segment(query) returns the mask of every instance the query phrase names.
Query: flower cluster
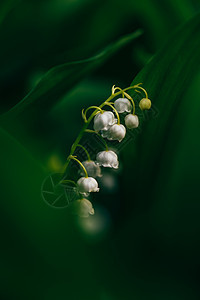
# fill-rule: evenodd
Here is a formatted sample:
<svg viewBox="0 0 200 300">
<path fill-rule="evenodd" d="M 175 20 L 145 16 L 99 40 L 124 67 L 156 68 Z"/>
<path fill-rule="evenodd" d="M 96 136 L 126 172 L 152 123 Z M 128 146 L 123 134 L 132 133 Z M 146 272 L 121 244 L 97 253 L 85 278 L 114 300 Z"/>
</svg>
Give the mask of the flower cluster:
<svg viewBox="0 0 200 300">
<path fill-rule="evenodd" d="M 135 112 L 135 103 L 132 98 L 127 92 L 129 90 L 134 89 L 135 92 L 144 93 L 145 97 L 140 100 L 139 107 L 142 110 L 151 109 L 151 102 L 145 89 L 139 84 L 123 89 L 113 86 L 111 96 L 99 106 L 92 106 L 82 111 L 82 116 L 84 120 L 85 124 L 79 135 L 73 145 L 71 151 L 64 168 L 64 174 L 71 160 L 75 160 L 82 167 L 81 176 L 75 184 L 78 192 L 80 196 L 79 200 L 74 201 L 74 206 L 76 212 L 79 216 L 86 217 L 95 213 L 91 202 L 87 198 L 91 192 L 98 192 L 99 190 L 98 183 L 96 178 L 102 176 L 101 171 L 101 167 L 118 169 L 119 165 L 118 156 L 113 150 L 109 150 L 106 140 L 111 141 L 116 141 L 121 142 L 126 136 L 127 129 L 136 129 L 139 125 L 139 119 Z M 105 150 L 97 153 L 95 161 L 91 160 L 90 155 L 87 150 L 79 143 L 82 137 L 85 132 L 97 134 L 102 140 L 105 146 Z M 85 152 L 87 156 L 87 160 L 82 162 L 74 155 L 74 153 L 77 147 L 81 147 Z M 87 120 L 87 112 L 93 108 L 93 111 Z M 125 115 L 124 120 L 124 124 L 122 124 L 120 114 Z M 93 130 L 88 128 L 92 120 L 93 122 Z M 113 102 L 111 102 L 116 96 L 121 96 Z M 104 110 L 105 106 L 109 107 L 111 110 Z M 70 180 L 63 180 L 66 181 L 73 182 Z"/>
</svg>

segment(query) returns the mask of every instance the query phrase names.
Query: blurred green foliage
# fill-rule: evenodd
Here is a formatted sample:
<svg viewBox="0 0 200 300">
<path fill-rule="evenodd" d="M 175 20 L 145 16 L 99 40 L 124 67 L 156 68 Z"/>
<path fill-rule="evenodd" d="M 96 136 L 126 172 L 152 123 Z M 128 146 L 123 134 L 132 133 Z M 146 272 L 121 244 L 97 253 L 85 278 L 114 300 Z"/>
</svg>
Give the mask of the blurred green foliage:
<svg viewBox="0 0 200 300">
<path fill-rule="evenodd" d="M 0 46 L 1 131 L 1 223 L 2 235 L 1 258 L 1 299 L 96 299 L 100 300 L 131 299 L 167 299 L 188 300 L 199 299 L 199 233 L 200 229 L 199 214 L 200 210 L 199 195 L 200 144 L 198 131 L 200 127 L 199 113 L 200 18 L 199 13 L 200 3 L 196 0 L 126 0 L 122 1 L 56 0 L 25 1 L 21 0 L 5 0 L 0 3 Z M 105 179 L 100 182 L 101 192 L 92 198 L 97 215 L 86 220 L 81 220 L 71 215 L 68 209 L 55 209 L 45 203 L 41 196 L 41 186 L 44 178 L 61 167 L 73 142 L 82 126 L 81 109 L 91 105 L 98 105 L 109 96 L 112 84 L 124 87 L 133 84 L 142 81 L 154 106 L 150 112 L 141 116 L 141 125 L 134 138 L 119 153 L 121 167 L 119 171 L 106 174 Z M 108 184 L 116 186 L 113 191 Z"/>
</svg>

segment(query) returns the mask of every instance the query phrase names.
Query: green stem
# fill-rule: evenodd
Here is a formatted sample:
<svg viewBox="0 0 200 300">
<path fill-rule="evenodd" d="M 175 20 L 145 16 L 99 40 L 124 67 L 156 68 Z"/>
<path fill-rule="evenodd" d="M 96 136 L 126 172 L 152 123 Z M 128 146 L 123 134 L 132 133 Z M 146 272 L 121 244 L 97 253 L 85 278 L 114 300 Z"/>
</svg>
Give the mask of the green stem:
<svg viewBox="0 0 200 300">
<path fill-rule="evenodd" d="M 86 168 L 84 166 L 75 156 L 71 155 L 70 154 L 69 159 L 72 159 L 79 163 L 79 164 L 82 168 L 85 174 L 85 177 L 88 178 L 88 174 Z"/>
<path fill-rule="evenodd" d="M 87 156 L 88 160 L 88 161 L 92 161 L 91 160 L 89 153 L 86 149 L 85 147 L 80 144 L 79 144 L 76 146 L 82 148 L 85 152 Z"/>
<path fill-rule="evenodd" d="M 133 114 L 135 114 L 135 104 L 131 96 L 125 92 L 124 93 L 128 99 L 132 102 L 133 110 Z"/>
<path fill-rule="evenodd" d="M 145 97 L 148 98 L 148 95 L 145 89 L 139 86 L 140 84 L 137 85 L 132 87 L 129 87 L 123 90 L 125 91 L 133 88 L 136 89 L 136 88 L 140 89 L 145 93 Z"/>
<path fill-rule="evenodd" d="M 114 93 L 115 91 L 116 90 L 120 90 L 122 92 L 122 96 L 124 99 L 124 92 L 121 88 L 117 87 L 115 88 L 114 89 Z"/>
<path fill-rule="evenodd" d="M 145 95 L 148 100 L 148 95 L 145 89 L 139 86 L 137 87 L 142 90 L 145 94 Z"/>
<path fill-rule="evenodd" d="M 102 136 L 96 131 L 88 129 L 86 129 L 85 132 L 90 133 L 94 133 L 99 136 L 103 143 L 104 143 L 106 150 L 107 152 L 108 150 L 108 146 L 106 142 Z"/>
<path fill-rule="evenodd" d="M 73 183 L 76 187 L 77 185 L 74 181 L 70 180 L 63 180 L 59 182 L 61 183 L 59 184 L 68 183 L 66 182 Z"/>
<path fill-rule="evenodd" d="M 118 121 L 118 125 L 120 125 L 120 118 L 118 113 L 114 106 L 109 103 L 105 102 L 104 101 L 105 104 L 103 105 L 106 105 L 112 108 L 114 111 L 117 117 Z"/>
<path fill-rule="evenodd" d="M 122 91 L 116 93 L 111 95 L 108 99 L 101 104 L 90 116 L 87 121 L 82 128 L 74 143 L 71 148 L 70 154 L 65 164 L 64 164 L 62 173 L 64 174 L 65 173 L 70 161 L 70 159 L 69 157 L 73 155 L 75 151 L 77 146 L 82 138 L 84 134 L 84 133 L 88 127 L 93 118 L 99 110 L 100 107 L 100 109 L 104 106 L 105 102 L 109 102 L 114 98 L 122 93 Z M 130 89 L 137 89 L 139 84 L 136 85 L 132 86 L 125 89 L 123 91 L 126 91 Z"/>
<path fill-rule="evenodd" d="M 87 108 L 84 114 L 85 115 L 85 119 L 87 123 L 87 115 L 86 117 L 87 112 L 91 109 L 92 109 L 96 108 L 94 109 L 99 110 L 100 113 L 103 113 L 103 111 L 100 107 L 96 106 L 91 106 Z"/>
</svg>

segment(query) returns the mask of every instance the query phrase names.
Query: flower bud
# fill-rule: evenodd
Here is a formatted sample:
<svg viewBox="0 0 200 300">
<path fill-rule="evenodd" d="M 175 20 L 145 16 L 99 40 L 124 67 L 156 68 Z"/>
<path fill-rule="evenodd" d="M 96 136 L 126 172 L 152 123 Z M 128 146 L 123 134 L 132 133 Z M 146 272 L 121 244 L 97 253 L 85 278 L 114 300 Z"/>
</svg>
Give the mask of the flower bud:
<svg viewBox="0 0 200 300">
<path fill-rule="evenodd" d="M 97 131 L 104 130 L 108 130 L 111 126 L 117 122 L 113 113 L 109 111 L 106 111 L 102 113 L 98 113 L 94 118 L 94 130 Z"/>
<path fill-rule="evenodd" d="M 100 166 L 95 163 L 95 162 L 91 160 L 92 161 L 85 161 L 82 163 L 86 169 L 87 172 L 89 176 L 94 177 L 92 178 L 100 177 L 102 176 L 101 171 L 101 170 Z M 85 175 L 83 174 L 85 173 L 81 172 L 82 175 Z"/>
<path fill-rule="evenodd" d="M 88 215 L 94 215 L 94 210 L 92 204 L 89 200 L 84 198 L 85 199 L 80 199 L 73 202 L 72 205 L 72 209 L 73 213 L 79 216 L 80 217 L 86 218 L 90 216 Z"/>
<path fill-rule="evenodd" d="M 139 120 L 137 115 L 129 114 L 127 115 L 126 115 L 125 119 L 125 123 L 126 127 L 130 129 L 137 128 L 139 125 Z"/>
<path fill-rule="evenodd" d="M 90 177 L 82 177 L 77 181 L 77 185 L 79 193 L 84 194 L 82 195 L 88 196 L 90 192 L 98 192 L 99 190 L 97 181 L 94 178 Z"/>
<path fill-rule="evenodd" d="M 114 103 L 114 105 L 116 109 L 119 113 L 127 112 L 131 112 L 132 106 L 129 100 L 125 98 L 121 98 L 117 99 Z"/>
<path fill-rule="evenodd" d="M 141 99 L 141 101 L 139 102 L 139 106 L 141 110 L 147 110 L 151 108 L 151 103 L 150 99 L 146 98 L 145 98 Z"/>
<path fill-rule="evenodd" d="M 97 162 L 100 166 L 113 168 L 117 169 L 119 165 L 118 158 L 116 153 L 110 150 L 106 151 L 102 151 L 98 153 L 96 158 Z"/>
<path fill-rule="evenodd" d="M 126 134 L 126 128 L 121 124 L 114 124 L 114 125 L 110 127 L 107 131 L 103 131 L 102 133 L 102 137 L 107 138 L 109 140 L 118 140 L 120 143 L 125 136 Z"/>
</svg>

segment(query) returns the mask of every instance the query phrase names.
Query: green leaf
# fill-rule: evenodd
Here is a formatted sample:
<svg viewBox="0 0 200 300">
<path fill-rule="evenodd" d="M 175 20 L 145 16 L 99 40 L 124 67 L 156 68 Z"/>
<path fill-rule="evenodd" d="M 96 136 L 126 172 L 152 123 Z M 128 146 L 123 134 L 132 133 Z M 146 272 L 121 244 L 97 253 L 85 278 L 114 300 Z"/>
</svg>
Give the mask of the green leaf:
<svg viewBox="0 0 200 300">
<path fill-rule="evenodd" d="M 192 81 L 198 74 L 199 70 L 196 66 L 199 66 L 200 60 L 200 51 L 199 53 L 200 37 L 199 33 L 200 27 L 200 14 L 196 16 L 175 32 L 163 47 L 135 78 L 132 83 L 133 85 L 139 82 L 143 82 L 143 85 L 148 92 L 154 106 L 159 112 L 158 119 L 148 122 L 146 130 L 151 137 L 146 139 L 146 135 L 145 133 L 144 150 L 143 157 L 147 159 L 142 161 L 142 166 L 155 163 L 149 158 L 147 149 L 153 145 L 157 145 L 153 156 L 157 157 L 166 141 L 166 137 L 172 127 L 177 116 L 184 107 L 185 109 L 184 97 L 186 90 L 189 88 Z M 196 100 L 193 98 L 192 102 Z M 154 134 L 156 131 L 156 137 Z"/>
<path fill-rule="evenodd" d="M 143 116 L 142 129 L 136 140 L 131 142 L 123 151 L 124 160 L 122 182 L 123 207 L 127 207 L 123 223 L 115 243 L 111 245 L 117 250 L 118 258 L 123 266 L 128 266 L 131 271 L 134 265 L 133 279 L 137 286 L 157 282 L 154 293 L 156 296 L 159 288 L 166 284 L 171 287 L 168 291 L 166 298 L 181 299 L 185 297 L 195 299 L 198 293 L 194 284 L 194 294 L 191 296 L 190 283 L 190 278 L 196 274 L 199 257 L 199 232 L 200 228 L 199 215 L 200 205 L 199 196 L 200 192 L 199 181 L 200 159 L 199 160 L 200 146 L 199 132 L 200 124 L 200 98 L 199 77 L 200 53 L 199 49 L 200 41 L 200 16 L 197 15 L 174 33 L 159 52 L 139 74 L 132 83 L 142 82 L 147 91 L 152 102 L 158 113 L 157 118 L 152 118 L 152 110 Z M 145 274 L 142 279 L 139 279 L 138 274 Z M 130 265 L 130 256 L 134 262 Z M 144 295 L 144 299 L 149 298 Z M 126 292 L 130 294 L 131 290 Z"/>
<path fill-rule="evenodd" d="M 140 205 L 154 208 L 152 216 L 154 222 L 162 222 L 166 231 L 179 230 L 178 228 L 174 229 L 178 217 L 183 227 L 185 226 L 185 222 L 184 215 L 188 213 L 186 207 L 190 210 L 194 206 L 200 208 L 196 201 L 195 194 L 199 193 L 198 173 L 200 168 L 200 163 L 199 156 L 200 150 L 199 133 L 200 123 L 198 115 L 200 108 L 199 96 L 200 92 L 198 83 L 199 77 L 200 54 L 199 50 L 200 40 L 200 15 L 198 14 L 175 32 L 163 47 L 138 75 L 131 84 L 142 82 L 149 93 L 149 97 L 158 112 L 157 118 L 152 118 L 152 110 L 143 115 L 142 126 L 142 130 L 136 142 L 131 148 L 136 150 L 130 153 L 128 147 L 125 150 L 128 159 L 125 167 L 128 175 L 132 172 L 129 161 L 134 160 L 134 169 L 138 170 L 136 178 L 134 175 L 125 178 L 130 185 L 134 178 L 135 182 L 134 197 L 140 197 Z M 194 190 L 194 196 L 190 193 Z M 183 213 L 183 217 L 180 216 L 181 212 Z M 190 230 L 197 230 L 193 228 Z"/>
<path fill-rule="evenodd" d="M 76 84 L 83 78 L 89 74 L 92 71 L 97 68 L 116 52 L 141 35 L 141 31 L 139 30 L 131 34 L 125 36 L 109 46 L 101 52 L 93 57 L 84 60 L 68 63 L 63 64 L 55 67 L 49 70 L 42 78 L 35 88 L 20 102 L 16 106 L 6 113 L 1 117 L 1 121 L 7 122 L 22 113 L 22 112 L 26 114 L 31 112 L 32 110 L 36 110 L 38 113 L 42 111 L 46 111 L 50 109 L 55 103 Z"/>
</svg>

